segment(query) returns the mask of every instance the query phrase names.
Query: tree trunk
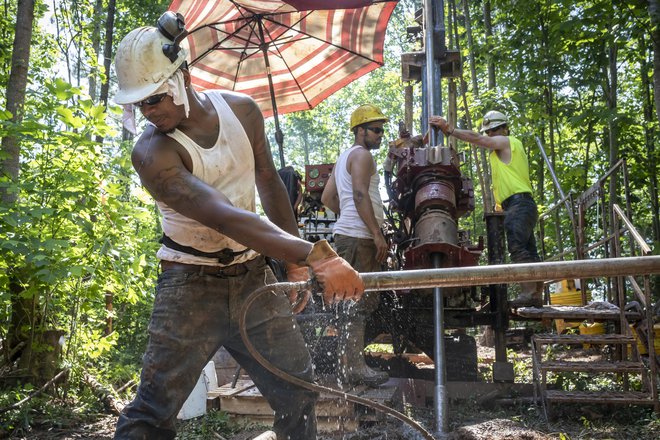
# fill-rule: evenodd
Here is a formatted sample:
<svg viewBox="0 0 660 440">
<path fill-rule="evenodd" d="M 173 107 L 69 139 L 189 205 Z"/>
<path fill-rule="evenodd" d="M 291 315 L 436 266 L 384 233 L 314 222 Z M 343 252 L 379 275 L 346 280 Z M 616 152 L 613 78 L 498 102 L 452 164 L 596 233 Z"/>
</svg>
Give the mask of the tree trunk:
<svg viewBox="0 0 660 440">
<path fill-rule="evenodd" d="M 590 157 L 591 145 L 595 140 L 594 126 L 595 122 L 594 118 L 589 118 L 589 120 L 586 131 L 586 144 L 585 149 L 584 172 L 584 177 L 581 189 L 581 191 L 585 191 L 589 186 L 589 171 L 591 168 Z M 593 90 L 590 100 L 589 108 L 593 107 L 596 100 L 596 90 Z M 582 105 L 583 110 L 585 105 Z"/>
<path fill-rule="evenodd" d="M 108 0 L 108 8 L 105 26 L 104 62 L 104 69 L 105 79 L 101 86 L 99 101 L 107 109 L 108 102 L 109 88 L 110 74 L 112 55 L 112 50 L 114 27 L 115 6 L 116 4 L 115 0 Z M 97 142 L 102 143 L 103 139 L 100 135 L 96 139 Z"/>
<path fill-rule="evenodd" d="M 23 290 L 21 283 L 18 280 L 22 278 L 17 272 L 15 268 L 11 268 L 8 272 L 9 280 L 9 291 L 11 298 L 11 318 L 9 323 L 8 336 L 8 349 L 14 353 L 9 360 L 10 362 L 19 361 L 18 369 L 30 370 L 31 352 L 32 344 L 34 341 L 32 330 L 36 329 L 37 323 L 35 317 L 35 312 L 37 308 L 35 303 L 36 299 L 34 295 L 28 298 L 22 296 Z M 14 349 L 19 346 L 23 347 L 18 350 Z"/>
<path fill-rule="evenodd" d="M 310 164 L 309 153 L 309 143 L 308 136 L 307 132 L 303 132 L 302 135 L 304 154 L 304 164 Z"/>
<path fill-rule="evenodd" d="M 494 205 L 491 187 L 491 177 L 484 150 L 475 146 L 470 143 L 470 147 L 480 184 L 482 195 L 484 209 L 484 213 L 492 213 Z M 471 26 L 469 12 L 469 8 L 466 0 L 464 2 L 464 8 L 467 33 L 473 89 L 474 96 L 478 97 L 478 91 L 475 62 L 476 56 L 472 42 Z M 462 74 L 461 74 L 461 90 L 463 105 L 465 109 L 466 121 L 466 128 L 473 131 L 473 123 L 467 101 L 467 85 Z M 455 38 L 457 49 L 461 52 L 461 47 L 458 35 Z"/>
<path fill-rule="evenodd" d="M 649 12 L 651 24 L 651 38 L 653 46 L 654 60 L 654 96 L 656 115 L 659 122 L 660 120 L 660 0 L 649 0 Z"/>
<path fill-rule="evenodd" d="M 29 60 L 34 19 L 35 4 L 34 0 L 19 0 L 18 4 L 10 74 L 7 85 L 6 106 L 7 110 L 12 113 L 11 123 L 17 125 L 22 122 L 29 65 Z M 9 263 L 8 271 L 11 309 L 11 318 L 8 330 L 8 345 L 9 351 L 22 344 L 23 349 L 16 351 L 13 360 L 19 360 L 19 367 L 30 371 L 31 356 L 22 354 L 31 352 L 34 332 L 24 330 L 26 325 L 35 325 L 35 304 L 36 298 L 32 296 L 28 298 L 22 296 L 23 290 L 16 268 Z M 20 142 L 16 136 L 11 135 L 3 138 L 1 147 L 2 155 L 0 159 L 0 176 L 6 176 L 12 184 L 18 183 L 20 164 Z M 11 184 L 9 188 L 5 186 L 0 186 L 0 204 L 8 208 L 16 204 L 19 192 L 11 190 Z M 8 262 L 12 261 L 11 256 L 3 257 Z"/>
<path fill-rule="evenodd" d="M 486 55 L 488 70 L 488 88 L 493 90 L 496 86 L 495 66 L 492 51 L 494 47 L 492 39 L 491 5 L 490 0 L 485 0 L 483 9 L 485 33 L 487 45 L 486 44 L 487 57 Z"/>
<path fill-rule="evenodd" d="M 475 96 L 478 96 L 479 94 L 476 70 L 476 65 L 473 40 L 469 3 L 468 0 L 463 0 L 463 11 L 465 18 L 465 22 L 468 48 L 470 69 L 472 86 L 472 90 Z"/>
<path fill-rule="evenodd" d="M 97 81 L 99 77 L 99 73 L 97 69 L 97 64 L 100 53 L 101 25 L 100 27 L 103 8 L 103 0 L 96 0 L 94 6 L 94 24 L 92 36 L 92 43 L 93 53 L 95 57 L 93 66 L 89 74 L 89 93 L 92 101 L 96 102 L 97 96 Z"/>
<path fill-rule="evenodd" d="M 458 36 L 455 10 L 456 12 L 455 0 L 449 0 L 448 2 L 447 25 L 449 48 L 454 50 L 458 45 Z M 457 87 L 454 78 L 448 78 L 448 92 L 447 115 L 447 119 L 457 126 Z M 457 140 L 450 136 L 445 139 L 445 144 L 452 147 L 457 151 Z"/>
<path fill-rule="evenodd" d="M 35 0 L 18 0 L 16 27 L 12 53 L 11 70 L 7 85 L 6 106 L 7 110 L 12 113 L 11 124 L 18 124 L 22 121 L 29 64 L 29 60 L 33 27 Z M 17 182 L 19 173 L 20 146 L 17 138 L 12 135 L 3 138 L 1 147 L 2 155 L 0 159 L 0 175 L 6 176 L 13 182 Z M 9 206 L 16 202 L 17 198 L 16 192 L 7 190 L 6 186 L 0 186 L 0 203 Z"/>
<path fill-rule="evenodd" d="M 107 108 L 109 89 L 109 83 L 111 64 L 114 27 L 115 8 L 116 2 L 115 0 L 109 0 L 106 20 L 105 33 L 104 60 L 104 66 L 105 80 L 101 86 L 100 100 Z"/>
<path fill-rule="evenodd" d="M 491 90 L 496 87 L 495 66 L 492 54 L 493 47 L 492 34 L 491 9 L 490 0 L 485 0 L 483 8 L 484 14 L 484 22 L 486 41 L 487 60 L 488 80 L 488 89 Z M 489 163 L 485 149 L 479 147 L 480 158 L 481 156 L 482 168 L 485 170 L 490 170 Z M 490 193 L 492 189 L 492 181 L 490 172 L 486 172 L 484 177 Z M 489 196 L 491 207 L 487 210 L 491 213 L 495 205 L 494 198 Z"/>
<path fill-rule="evenodd" d="M 606 95 L 607 105 L 611 115 L 615 115 L 608 120 L 609 144 L 609 163 L 610 169 L 615 165 L 619 158 L 618 133 L 617 97 L 618 91 L 618 74 L 617 69 L 618 47 L 616 41 L 611 41 L 608 50 L 608 60 L 609 62 L 607 67 L 606 78 L 609 76 L 607 83 L 607 91 Z M 611 176 L 609 184 L 609 213 L 608 217 L 611 225 L 613 224 L 612 211 L 612 204 L 617 203 L 618 199 L 618 186 L 616 176 Z M 613 31 L 611 25 L 608 27 L 611 35 Z"/>
<path fill-rule="evenodd" d="M 653 116 L 649 76 L 649 66 L 647 62 L 647 52 L 640 58 L 641 62 L 640 66 L 642 83 L 644 118 L 645 122 L 644 127 L 648 172 L 649 180 L 649 190 L 653 230 L 653 238 L 654 242 L 660 242 L 660 212 L 658 194 L 657 161 L 655 144 L 657 131 L 653 129 Z M 648 47 L 642 34 L 640 47 L 644 48 Z"/>
<path fill-rule="evenodd" d="M 553 80 L 554 76 L 552 55 L 550 45 L 550 37 L 548 28 L 549 22 L 542 16 L 540 16 L 540 25 L 542 36 L 541 41 L 545 67 L 545 95 L 546 113 L 548 121 L 549 151 L 549 161 L 552 168 L 550 173 L 557 173 L 556 162 L 555 129 L 554 98 L 554 91 Z M 557 250 L 559 254 L 563 254 L 563 239 L 560 218 L 560 209 L 555 209 L 553 215 Z M 545 204 L 543 186 L 540 187 L 536 197 L 540 204 Z M 555 201 L 560 201 L 560 195 L 557 187 L 553 183 L 552 188 L 552 193 Z M 539 160 L 539 176 L 544 176 L 544 160 Z M 543 180 L 539 181 L 542 185 Z"/>
<path fill-rule="evenodd" d="M 113 302 L 114 296 L 111 291 L 106 291 L 105 294 L 106 323 L 104 331 L 104 335 L 106 336 L 110 335 L 113 331 L 113 308 L 114 310 Z"/>
</svg>

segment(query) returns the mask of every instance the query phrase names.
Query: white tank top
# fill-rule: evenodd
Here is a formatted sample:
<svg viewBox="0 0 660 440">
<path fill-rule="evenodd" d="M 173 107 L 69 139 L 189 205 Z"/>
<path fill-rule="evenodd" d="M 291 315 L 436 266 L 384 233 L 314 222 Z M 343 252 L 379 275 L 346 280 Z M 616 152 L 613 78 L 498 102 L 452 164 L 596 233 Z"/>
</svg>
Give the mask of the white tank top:
<svg viewBox="0 0 660 440">
<path fill-rule="evenodd" d="M 219 133 L 216 143 L 210 148 L 203 148 L 178 129 L 168 135 L 184 147 L 192 159 L 192 175 L 220 191 L 237 207 L 255 213 L 255 167 L 253 151 L 249 140 L 241 124 L 219 91 L 208 91 L 204 93 L 210 98 L 218 115 Z M 243 251 L 246 247 L 219 232 L 181 214 L 170 208 L 164 203 L 156 201 L 162 216 L 161 221 L 163 232 L 176 243 L 210 253 L 229 248 L 235 251 Z M 172 249 L 162 245 L 157 254 L 160 259 L 190 264 L 213 265 L 222 266 L 216 259 L 196 256 Z M 255 258 L 257 253 L 250 250 L 237 256 L 231 264 L 240 263 Z"/>
<path fill-rule="evenodd" d="M 355 145 L 341 153 L 335 165 L 333 172 L 337 188 L 340 206 L 340 215 L 333 229 L 334 234 L 339 234 L 359 238 L 373 239 L 373 235 L 369 230 L 357 211 L 353 198 L 353 192 L 351 176 L 347 169 L 347 163 L 349 155 L 358 148 L 365 148 L 359 145 Z M 384 215 L 381 196 L 379 190 L 379 175 L 376 170 L 370 179 L 369 190 L 368 192 L 371 200 L 374 213 L 378 224 L 382 225 L 384 221 Z M 376 164 L 374 159 L 374 169 L 377 169 Z"/>
</svg>

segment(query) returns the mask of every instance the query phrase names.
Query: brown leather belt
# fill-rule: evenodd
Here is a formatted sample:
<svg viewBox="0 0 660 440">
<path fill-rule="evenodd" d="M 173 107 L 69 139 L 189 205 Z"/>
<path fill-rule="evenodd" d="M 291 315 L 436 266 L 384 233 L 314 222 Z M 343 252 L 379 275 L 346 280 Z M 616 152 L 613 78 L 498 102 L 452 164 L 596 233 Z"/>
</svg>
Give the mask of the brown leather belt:
<svg viewBox="0 0 660 440">
<path fill-rule="evenodd" d="M 211 275 L 221 277 L 230 277 L 243 275 L 248 272 L 250 263 L 254 262 L 254 259 L 244 263 L 235 264 L 228 266 L 212 266 L 187 264 L 169 261 L 161 260 L 160 264 L 162 272 L 169 271 L 174 271 L 190 273 L 197 273 L 201 275 Z"/>
</svg>

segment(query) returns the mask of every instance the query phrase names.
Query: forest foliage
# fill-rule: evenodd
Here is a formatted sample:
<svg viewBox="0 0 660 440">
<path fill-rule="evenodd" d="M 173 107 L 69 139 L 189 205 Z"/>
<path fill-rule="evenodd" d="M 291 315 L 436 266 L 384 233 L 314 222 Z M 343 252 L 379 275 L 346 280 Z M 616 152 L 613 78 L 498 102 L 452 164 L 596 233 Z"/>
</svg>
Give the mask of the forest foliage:
<svg viewBox="0 0 660 440">
<path fill-rule="evenodd" d="M 56 369 L 69 368 L 68 388 L 75 393 L 87 373 L 116 388 L 137 377 L 158 268 L 155 253 L 160 232 L 155 203 L 140 185 L 130 164 L 131 142 L 121 128 L 121 109 L 110 99 L 116 87 L 112 70 L 106 73 L 104 46 L 114 47 L 127 32 L 140 25 L 152 25 L 169 4 L 163 1 L 85 0 L 35 1 L 31 42 L 24 101 L 14 114 L 9 109 L 12 58 L 19 6 L 30 1 L 20 0 L 0 5 L 0 83 L 8 93 L 0 97 L 0 195 L 0 387 L 14 392 L 0 393 L 0 408 L 27 394 L 24 383 L 41 384 L 54 375 L 43 366 L 57 353 Z M 657 193 L 659 122 L 657 100 L 658 37 L 658 1 L 558 0 L 455 0 L 447 1 L 447 47 L 460 51 L 463 69 L 457 84 L 458 127 L 477 127 L 483 113 L 493 108 L 509 114 L 511 131 L 522 139 L 530 158 L 535 195 L 543 212 L 560 199 L 537 144 L 543 145 L 564 193 L 577 195 L 585 191 L 621 159 L 626 159 L 634 223 L 657 253 L 660 236 Z M 422 49 L 405 29 L 413 24 L 420 1 L 400 0 L 390 23 L 385 44 L 385 65 L 336 93 L 312 110 L 281 116 L 287 162 L 303 173 L 305 164 L 333 162 L 352 141 L 347 122 L 354 107 L 367 102 L 379 105 L 391 119 L 386 138 L 396 138 L 396 122 L 404 119 L 404 86 L 401 80 L 400 54 Z M 482 235 L 483 193 L 479 187 L 475 159 L 468 145 L 458 144 L 469 160 L 464 170 L 474 178 L 478 200 L 476 213 L 462 221 L 465 228 Z M 543 244 L 550 254 L 561 249 L 563 238 L 570 241 L 566 212 L 549 220 Z M 419 121 L 422 103 L 420 84 L 413 84 L 416 134 L 427 130 Z M 597 236 L 602 212 L 596 209 L 587 216 Z M 621 176 L 605 200 L 612 201 L 623 193 Z M 271 119 L 267 123 L 275 158 L 278 153 Z M 447 98 L 449 81 L 442 81 L 442 95 Z M 376 158 L 381 164 L 387 151 L 382 147 Z M 5 148 L 5 140 L 14 140 L 18 148 Z M 102 85 L 109 89 L 110 100 L 104 101 Z M 14 158 L 19 167 L 14 173 L 9 165 Z M 108 29 L 108 11 L 112 11 L 113 25 Z"/>
</svg>

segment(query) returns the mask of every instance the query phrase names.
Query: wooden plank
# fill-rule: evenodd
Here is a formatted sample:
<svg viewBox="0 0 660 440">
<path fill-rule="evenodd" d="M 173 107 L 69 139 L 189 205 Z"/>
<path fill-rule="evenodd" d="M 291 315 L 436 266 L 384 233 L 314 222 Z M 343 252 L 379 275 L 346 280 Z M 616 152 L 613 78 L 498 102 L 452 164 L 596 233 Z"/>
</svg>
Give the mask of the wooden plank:
<svg viewBox="0 0 660 440">
<path fill-rule="evenodd" d="M 356 418 L 321 418 L 317 417 L 317 428 L 319 432 L 326 433 L 337 433 L 356 432 L 360 426 Z"/>
<path fill-rule="evenodd" d="M 619 320 L 620 314 L 619 309 L 591 309 L 586 307 L 570 306 L 545 306 L 541 308 L 527 307 L 522 307 L 515 310 L 512 315 L 524 318 L 533 319 L 563 319 L 571 321 L 586 320 L 592 320 L 596 321 L 601 320 L 605 321 L 612 320 Z M 630 323 L 641 319 L 641 315 L 636 312 L 629 311 L 624 314 Z"/>
<path fill-rule="evenodd" d="M 433 360 L 429 356 L 423 353 L 420 354 L 410 353 L 397 354 L 380 352 L 367 352 L 368 355 L 374 358 L 379 358 L 384 360 L 388 360 L 402 358 L 413 364 L 418 364 L 433 365 Z"/>
<path fill-rule="evenodd" d="M 631 336 L 617 334 L 591 335 L 540 335 L 534 335 L 532 340 L 538 344 L 581 344 L 585 343 L 596 344 L 630 344 L 635 343 L 635 339 Z"/>
<path fill-rule="evenodd" d="M 219 397 L 230 396 L 236 395 L 244 391 L 256 387 L 252 380 L 246 379 L 241 379 L 237 381 L 236 385 L 233 389 L 230 383 L 221 386 L 215 389 L 208 391 L 208 397 L 211 398 Z"/>
<path fill-rule="evenodd" d="M 653 405 L 654 401 L 649 394 L 641 392 L 635 392 L 631 391 L 625 392 L 597 392 L 575 391 L 570 391 L 548 390 L 546 393 L 546 399 L 554 402 L 597 403 L 606 404 L 610 403 L 615 404 L 642 404 Z"/>
<path fill-rule="evenodd" d="M 366 398 L 372 400 L 382 403 L 390 403 L 394 401 L 396 397 L 398 391 L 398 387 L 387 387 L 383 386 L 376 388 L 369 388 L 365 389 L 361 394 L 360 392 L 360 397 Z"/>
<path fill-rule="evenodd" d="M 383 386 L 376 388 L 366 388 L 359 396 L 389 407 L 398 410 L 402 410 L 402 393 L 398 386 Z M 362 405 L 357 405 L 356 411 L 360 422 L 373 421 L 383 421 L 388 418 L 388 415 L 376 409 Z"/>
<path fill-rule="evenodd" d="M 256 387 L 245 390 L 235 396 L 220 396 L 220 409 L 231 414 L 254 415 L 272 415 L 273 411 L 267 401 L 262 395 Z M 326 417 L 354 416 L 354 411 L 355 405 L 340 398 L 327 394 L 322 394 L 317 402 L 316 409 L 317 416 Z"/>
<path fill-rule="evenodd" d="M 319 433 L 333 433 L 337 434 L 355 432 L 358 430 L 359 425 L 357 420 L 353 418 L 334 418 L 318 417 L 317 415 L 317 429 Z M 238 422 L 255 424 L 272 427 L 274 422 L 274 416 L 237 415 L 231 414 L 228 417 L 233 421 Z"/>
<path fill-rule="evenodd" d="M 542 371 L 564 371 L 587 372 L 618 372 L 639 373 L 645 370 L 645 368 L 640 362 L 626 361 L 611 362 L 603 361 L 599 361 L 595 362 L 591 361 L 548 361 L 540 363 L 540 367 Z"/>
<path fill-rule="evenodd" d="M 355 405 L 351 402 L 346 402 L 340 399 L 333 401 L 317 401 L 316 410 L 317 417 L 355 417 Z"/>
</svg>

